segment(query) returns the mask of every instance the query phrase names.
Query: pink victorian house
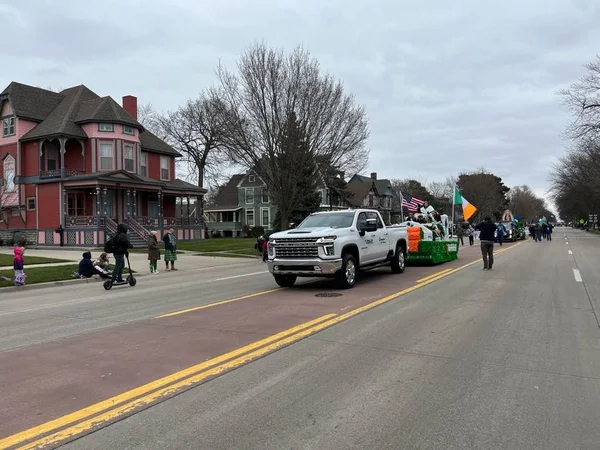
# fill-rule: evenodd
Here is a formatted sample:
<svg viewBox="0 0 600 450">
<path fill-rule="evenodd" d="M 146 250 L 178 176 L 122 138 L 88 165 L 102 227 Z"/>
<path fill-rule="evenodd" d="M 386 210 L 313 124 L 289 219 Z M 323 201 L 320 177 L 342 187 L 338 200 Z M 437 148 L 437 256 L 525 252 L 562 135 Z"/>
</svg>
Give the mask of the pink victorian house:
<svg viewBox="0 0 600 450">
<path fill-rule="evenodd" d="M 195 201 L 198 206 L 206 190 L 175 178 L 175 160 L 181 155 L 164 141 L 145 129 L 137 120 L 137 98 L 126 95 L 121 106 L 110 97 L 101 97 L 82 85 L 70 88 L 58 93 L 14 82 L 0 94 L 0 216 L 0 237 L 8 240 L 7 234 L 27 235 L 27 240 L 42 245 L 59 245 L 61 232 L 66 245 L 94 246 L 103 244 L 107 233 L 114 232 L 118 222 L 126 222 L 134 239 L 143 246 L 150 229 L 162 229 L 173 226 L 181 240 L 205 238 L 202 220 L 183 215 L 183 204 Z M 193 215 L 202 219 L 202 212 Z"/>
</svg>

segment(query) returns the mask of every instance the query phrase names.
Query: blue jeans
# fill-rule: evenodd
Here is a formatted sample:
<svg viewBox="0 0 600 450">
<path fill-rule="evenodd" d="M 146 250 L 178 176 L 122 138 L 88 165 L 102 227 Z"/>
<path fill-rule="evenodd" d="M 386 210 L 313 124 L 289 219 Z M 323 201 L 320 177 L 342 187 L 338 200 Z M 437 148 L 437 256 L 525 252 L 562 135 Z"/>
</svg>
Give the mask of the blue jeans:
<svg viewBox="0 0 600 450">
<path fill-rule="evenodd" d="M 115 266 L 112 275 L 112 281 L 114 282 L 115 280 L 120 281 L 122 281 L 123 277 L 123 272 L 125 264 L 125 255 L 121 254 L 114 254 L 115 260 Z"/>
</svg>

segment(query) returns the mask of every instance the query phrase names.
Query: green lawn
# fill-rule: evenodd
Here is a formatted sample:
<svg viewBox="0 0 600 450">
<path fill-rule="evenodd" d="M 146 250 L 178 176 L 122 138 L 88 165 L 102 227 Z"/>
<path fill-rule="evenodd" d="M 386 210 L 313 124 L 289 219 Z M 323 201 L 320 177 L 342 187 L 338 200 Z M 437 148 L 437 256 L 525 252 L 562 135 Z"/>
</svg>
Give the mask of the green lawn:
<svg viewBox="0 0 600 450">
<path fill-rule="evenodd" d="M 254 238 L 212 238 L 198 241 L 182 241 L 177 243 L 177 249 L 179 250 L 199 252 L 221 252 L 225 251 L 230 252 L 246 254 L 257 254 L 253 247 L 257 240 Z M 245 253 L 249 251 L 251 253 Z"/>
<path fill-rule="evenodd" d="M 25 267 L 26 281 L 26 285 L 33 284 L 69 280 L 73 279 L 72 273 L 78 270 L 78 264 L 71 265 L 67 265 L 50 267 L 37 267 L 29 268 Z M 0 271 L 0 277 L 5 277 L 10 279 L 6 281 L 0 278 L 0 288 L 3 287 L 14 286 L 13 278 L 14 276 L 14 270 L 7 270 L 3 271 Z M 126 266 L 124 273 L 124 276 L 128 274 L 128 270 Z M 112 270 L 113 266 L 112 265 L 108 267 Z"/>
<path fill-rule="evenodd" d="M 58 259 L 32 256 L 28 256 L 26 250 L 24 258 L 25 266 L 41 264 L 60 263 L 69 262 L 69 260 Z M 13 266 L 13 255 L 4 254 L 0 254 L 0 267 L 9 266 Z"/>
</svg>

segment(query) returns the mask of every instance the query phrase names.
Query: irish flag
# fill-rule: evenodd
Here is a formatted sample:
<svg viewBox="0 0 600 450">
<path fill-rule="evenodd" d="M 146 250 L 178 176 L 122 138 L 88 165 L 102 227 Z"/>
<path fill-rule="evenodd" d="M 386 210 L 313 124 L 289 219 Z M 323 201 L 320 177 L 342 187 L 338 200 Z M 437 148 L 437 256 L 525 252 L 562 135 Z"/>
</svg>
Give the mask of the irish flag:
<svg viewBox="0 0 600 450">
<path fill-rule="evenodd" d="M 477 208 L 465 199 L 461 194 L 457 187 L 455 187 L 454 192 L 454 204 L 462 205 L 464 219 L 467 220 L 473 216 L 477 210 Z"/>
</svg>

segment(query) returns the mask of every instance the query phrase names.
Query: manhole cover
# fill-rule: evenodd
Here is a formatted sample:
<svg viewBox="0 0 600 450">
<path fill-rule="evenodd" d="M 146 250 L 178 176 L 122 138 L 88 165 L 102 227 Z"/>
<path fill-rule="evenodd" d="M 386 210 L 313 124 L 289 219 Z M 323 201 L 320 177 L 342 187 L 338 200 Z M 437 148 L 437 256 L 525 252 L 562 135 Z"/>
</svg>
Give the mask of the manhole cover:
<svg viewBox="0 0 600 450">
<path fill-rule="evenodd" d="M 314 295 L 316 296 L 314 297 L 338 297 L 344 295 L 340 293 L 319 293 Z"/>
</svg>

